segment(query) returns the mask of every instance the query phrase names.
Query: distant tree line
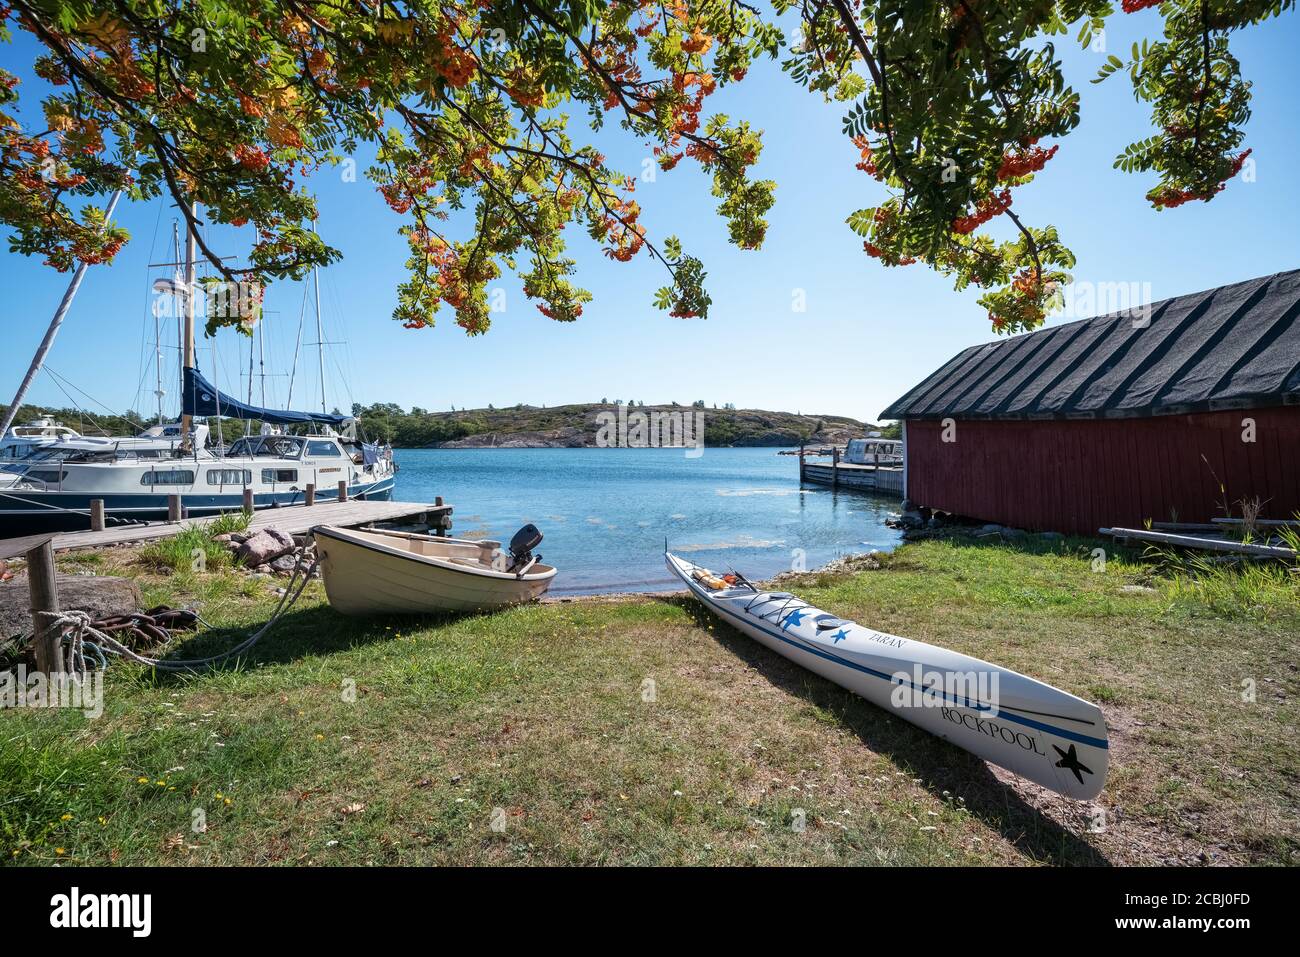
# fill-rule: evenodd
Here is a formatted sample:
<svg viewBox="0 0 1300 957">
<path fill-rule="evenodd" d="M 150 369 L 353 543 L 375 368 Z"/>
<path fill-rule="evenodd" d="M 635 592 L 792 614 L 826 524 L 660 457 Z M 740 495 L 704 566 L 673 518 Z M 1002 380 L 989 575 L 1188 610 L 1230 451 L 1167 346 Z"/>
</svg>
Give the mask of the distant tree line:
<svg viewBox="0 0 1300 957">
<path fill-rule="evenodd" d="M 582 418 L 573 407 L 551 408 L 518 404 L 508 408 L 432 412 L 416 406 L 408 411 L 395 403 L 353 404 L 349 413 L 358 419 L 360 436 L 369 441 L 379 441 L 401 447 L 424 447 L 490 432 L 540 431 L 581 425 Z M 731 402 L 705 415 L 705 443 L 714 446 L 780 443 L 796 444 L 823 430 L 827 423 L 821 417 L 801 425 L 784 415 L 780 422 L 759 411 L 737 412 Z M 94 415 L 78 409 L 25 405 L 16 420 L 18 425 L 46 415 L 88 436 L 131 436 L 156 423 L 156 417 L 145 417 L 132 409 L 120 415 Z M 227 445 L 247 434 L 259 431 L 260 423 L 254 420 L 206 417 L 212 443 L 219 438 Z M 601 405 L 625 405 L 629 408 L 646 408 L 644 401 L 602 400 Z M 884 437 L 900 437 L 899 423 L 878 427 Z M 689 408 L 707 409 L 703 400 L 695 400 Z M 658 408 L 683 408 L 678 402 L 665 403 Z"/>
</svg>

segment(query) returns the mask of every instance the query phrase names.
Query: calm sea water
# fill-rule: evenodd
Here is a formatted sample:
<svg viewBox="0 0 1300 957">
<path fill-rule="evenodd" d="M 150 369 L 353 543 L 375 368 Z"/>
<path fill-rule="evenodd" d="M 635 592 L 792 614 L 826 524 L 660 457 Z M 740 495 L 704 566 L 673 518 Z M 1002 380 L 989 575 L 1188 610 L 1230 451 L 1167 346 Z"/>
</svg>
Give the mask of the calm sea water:
<svg viewBox="0 0 1300 957">
<path fill-rule="evenodd" d="M 700 458 L 687 458 L 681 449 L 542 449 L 398 450 L 397 500 L 431 502 L 439 494 L 455 508 L 453 536 L 492 539 L 506 542 L 523 523 L 534 522 L 546 536 L 539 550 L 559 571 L 551 593 L 586 593 L 673 588 L 678 584 L 663 567 L 662 554 L 665 536 L 671 549 L 715 570 L 734 568 L 757 580 L 789 569 L 801 558 L 811 570 L 841 555 L 893 547 L 900 535 L 883 522 L 899 505 L 898 499 L 798 485 L 797 456 L 778 456 L 775 449 L 706 449 Z"/>
</svg>

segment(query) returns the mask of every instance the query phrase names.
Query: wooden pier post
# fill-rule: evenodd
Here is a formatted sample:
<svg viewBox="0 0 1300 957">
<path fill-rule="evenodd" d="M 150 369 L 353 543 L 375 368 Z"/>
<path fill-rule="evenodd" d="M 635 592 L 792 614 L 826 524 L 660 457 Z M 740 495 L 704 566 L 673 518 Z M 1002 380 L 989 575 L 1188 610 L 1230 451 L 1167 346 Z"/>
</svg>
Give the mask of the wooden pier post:
<svg viewBox="0 0 1300 957">
<path fill-rule="evenodd" d="M 804 465 L 805 447 L 803 443 L 801 443 L 799 449 L 799 481 L 801 485 L 804 483 Z"/>
<path fill-rule="evenodd" d="M 339 480 L 338 485 L 338 493 L 337 500 L 340 502 L 348 502 L 348 484 L 346 480 Z"/>
<path fill-rule="evenodd" d="M 179 522 L 182 517 L 182 513 L 181 498 L 179 494 L 170 494 L 168 497 L 168 515 L 167 522 L 172 523 Z"/>
<path fill-rule="evenodd" d="M 62 629 L 53 623 L 46 613 L 58 613 L 60 609 L 58 598 L 52 538 L 26 552 L 35 659 L 37 670 L 47 675 L 64 671 L 62 650 Z"/>
<path fill-rule="evenodd" d="M 839 459 L 839 449 L 837 446 L 832 448 L 832 488 L 837 489 L 839 477 L 838 471 Z"/>
<path fill-rule="evenodd" d="M 304 500 L 304 504 L 307 506 L 314 506 L 315 503 L 316 487 L 314 483 L 307 483 L 305 487 Z"/>
<path fill-rule="evenodd" d="M 242 511 L 246 514 L 251 516 L 254 510 L 254 495 L 252 489 L 245 487 L 243 491 Z"/>
<path fill-rule="evenodd" d="M 440 537 L 446 535 L 445 520 L 445 516 L 440 512 L 435 517 L 435 535 Z M 435 506 L 439 508 L 443 507 L 444 501 L 442 496 L 435 496 Z"/>
<path fill-rule="evenodd" d="M 90 523 L 92 531 L 103 531 L 105 527 L 104 499 L 92 499 L 90 503 Z"/>
</svg>

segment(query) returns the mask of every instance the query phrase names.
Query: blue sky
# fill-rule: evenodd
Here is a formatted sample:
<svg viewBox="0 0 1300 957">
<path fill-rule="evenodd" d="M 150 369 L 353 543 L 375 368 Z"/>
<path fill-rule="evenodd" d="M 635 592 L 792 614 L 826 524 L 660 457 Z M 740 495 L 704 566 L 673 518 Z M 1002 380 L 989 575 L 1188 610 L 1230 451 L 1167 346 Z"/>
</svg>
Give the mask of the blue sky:
<svg viewBox="0 0 1300 957">
<path fill-rule="evenodd" d="M 841 132 L 842 106 L 824 104 L 767 63 L 710 99 L 711 109 L 746 118 L 766 133 L 758 174 L 779 183 L 767 243 L 759 253 L 729 247 L 705 178 L 690 161 L 637 187 L 643 222 L 656 240 L 673 233 L 706 264 L 713 305 L 708 321 L 672 319 L 650 303 L 665 274 L 644 255 L 628 264 L 611 262 L 579 236 L 572 243 L 581 281 L 596 297 L 576 324 L 558 324 L 540 315 L 510 276 L 499 282 L 506 306 L 487 335 L 469 339 L 445 313 L 433 330 L 407 331 L 389 318 L 406 256 L 394 216 L 363 177 L 346 184 L 335 171 L 316 177 L 323 235 L 345 258 L 321 276 L 326 341 L 326 383 L 329 405 L 384 401 L 433 410 L 526 402 L 551 405 L 608 398 L 709 403 L 875 418 L 882 409 L 961 348 L 993 338 L 975 291 L 954 292 L 950 281 L 919 266 L 889 270 L 865 255 L 843 218 L 882 199 L 882 187 L 854 168 L 856 152 Z M 1254 149 L 1254 182 L 1235 181 L 1212 202 L 1156 213 L 1142 198 L 1154 180 L 1112 170 L 1114 155 L 1150 129 L 1147 108 L 1135 102 L 1125 75 L 1090 84 L 1106 56 L 1061 39 L 1068 81 L 1082 94 L 1082 122 L 1034 184 L 1016 191 L 1016 209 L 1029 224 L 1054 224 L 1078 257 L 1076 281 L 1135 284 L 1155 300 L 1297 267 L 1300 193 L 1291 164 L 1300 152 L 1295 106 L 1300 19 L 1291 14 L 1235 36 L 1232 45 L 1255 92 L 1246 145 Z M 153 202 L 118 210 L 133 238 L 111 267 L 91 267 L 48 363 L 87 411 L 154 408 L 149 284 L 165 271 L 147 265 L 170 259 L 172 209 Z M 7 295 L 0 360 L 0 402 L 11 397 L 69 280 L 31 259 L 7 253 L 0 260 L 0 280 Z M 283 282 L 267 292 L 266 377 L 267 403 L 285 400 L 303 298 L 302 286 Z M 247 389 L 248 339 L 226 330 L 216 344 L 216 372 L 222 388 L 241 393 Z M 0 49 L 0 64 L 23 77 L 24 117 L 39 118 L 30 66 L 36 46 L 21 34 Z M 1106 52 L 1121 52 L 1159 26 L 1155 11 L 1111 18 Z M 294 387 L 294 406 L 319 404 L 315 347 L 302 345 Z M 638 174 L 647 150 L 617 133 L 597 139 L 613 163 Z M 252 231 L 214 227 L 208 239 L 221 253 L 237 256 L 247 249 Z M 68 405 L 57 379 L 43 373 L 28 396 L 33 403 Z M 200 345 L 200 366 L 213 374 L 213 342 Z M 310 307 L 302 341 L 316 340 Z M 167 383 L 169 406 L 174 407 L 176 385 Z M 167 378 L 177 375 L 173 348 Z"/>
</svg>

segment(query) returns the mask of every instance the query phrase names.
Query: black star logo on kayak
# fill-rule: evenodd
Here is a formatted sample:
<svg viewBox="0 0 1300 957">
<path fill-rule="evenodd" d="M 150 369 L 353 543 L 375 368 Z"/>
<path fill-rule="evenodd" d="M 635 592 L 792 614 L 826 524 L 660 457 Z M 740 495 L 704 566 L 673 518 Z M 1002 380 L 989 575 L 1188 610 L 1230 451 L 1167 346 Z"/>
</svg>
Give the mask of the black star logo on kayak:
<svg viewBox="0 0 1300 957">
<path fill-rule="evenodd" d="M 1055 767 L 1064 768 L 1073 772 L 1080 784 L 1084 784 L 1084 779 L 1080 771 L 1093 774 L 1091 770 L 1080 762 L 1077 754 L 1076 747 L 1072 744 L 1067 752 L 1054 744 L 1053 747 L 1061 757 L 1060 761 L 1056 762 Z"/>
</svg>

